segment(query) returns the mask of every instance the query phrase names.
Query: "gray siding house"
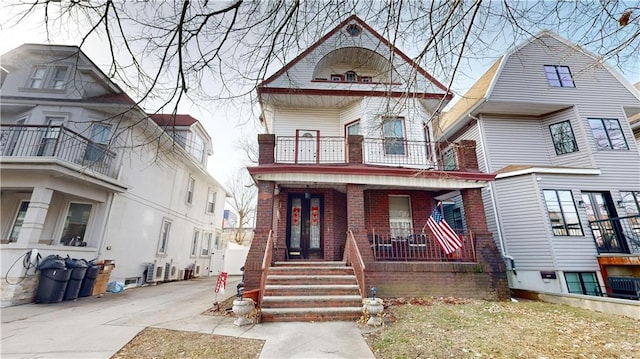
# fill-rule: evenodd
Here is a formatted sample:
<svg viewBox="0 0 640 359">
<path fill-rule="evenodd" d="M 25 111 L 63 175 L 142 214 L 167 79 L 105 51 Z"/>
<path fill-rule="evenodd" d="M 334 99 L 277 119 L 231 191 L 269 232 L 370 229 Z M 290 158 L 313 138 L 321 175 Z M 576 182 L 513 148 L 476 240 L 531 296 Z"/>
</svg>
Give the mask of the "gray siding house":
<svg viewBox="0 0 640 359">
<path fill-rule="evenodd" d="M 637 299 L 640 291 L 640 154 L 629 119 L 640 113 L 640 96 L 637 90 L 595 56 L 553 33 L 543 32 L 497 60 L 469 91 L 448 112 L 429 124 L 438 141 L 474 140 L 478 145 L 476 149 L 480 171 L 497 174 L 496 180 L 482 190 L 488 225 L 509 267 L 509 281 L 511 289 L 612 296 Z"/>
</svg>

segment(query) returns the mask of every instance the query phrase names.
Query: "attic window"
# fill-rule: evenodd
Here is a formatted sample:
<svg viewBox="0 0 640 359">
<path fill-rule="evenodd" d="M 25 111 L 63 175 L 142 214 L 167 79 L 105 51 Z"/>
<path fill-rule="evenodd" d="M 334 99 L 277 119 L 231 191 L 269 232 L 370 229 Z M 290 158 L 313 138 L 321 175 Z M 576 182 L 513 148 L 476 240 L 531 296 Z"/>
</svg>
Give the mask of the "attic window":
<svg viewBox="0 0 640 359">
<path fill-rule="evenodd" d="M 351 24 L 346 27 L 346 31 L 351 37 L 359 36 L 361 32 L 361 28 L 357 25 L 355 24 Z"/>
<path fill-rule="evenodd" d="M 345 81 L 350 82 L 356 82 L 358 77 L 356 73 L 353 71 L 347 71 L 345 74 Z"/>
<path fill-rule="evenodd" d="M 331 77 L 331 81 L 338 82 L 344 81 L 343 80 L 343 79 L 342 75 L 338 74 L 332 74 Z"/>
<path fill-rule="evenodd" d="M 576 87 L 572 77 L 569 66 L 549 65 L 545 65 L 544 68 L 549 85 L 553 87 Z"/>
<path fill-rule="evenodd" d="M 370 76 L 361 76 L 360 79 L 361 82 L 366 83 L 371 83 L 372 81 L 372 77 Z"/>
</svg>

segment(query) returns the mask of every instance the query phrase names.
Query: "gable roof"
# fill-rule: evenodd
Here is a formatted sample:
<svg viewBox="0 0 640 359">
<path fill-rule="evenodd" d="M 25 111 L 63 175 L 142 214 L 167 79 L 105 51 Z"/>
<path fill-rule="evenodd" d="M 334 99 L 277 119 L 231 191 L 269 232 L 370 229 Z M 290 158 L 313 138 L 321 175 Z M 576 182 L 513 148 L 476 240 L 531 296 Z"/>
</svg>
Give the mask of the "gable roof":
<svg viewBox="0 0 640 359">
<path fill-rule="evenodd" d="M 451 99 L 452 95 L 448 90 L 447 87 L 438 81 L 419 65 L 372 28 L 356 15 L 352 15 L 344 20 L 334 28 L 284 66 L 258 85 L 258 93 L 270 91 L 267 88 L 277 79 L 285 74 L 297 64 L 299 63 L 311 53 L 329 40 L 333 36 L 346 26 L 349 22 L 354 22 L 370 33 L 383 45 L 398 56 L 420 75 L 424 76 L 427 80 L 440 89 L 447 95 L 447 99 Z M 363 91 L 363 95 L 373 95 L 371 91 Z M 299 93 L 303 93 L 299 89 L 295 89 Z M 422 97 L 418 96 L 413 97 Z"/>
<path fill-rule="evenodd" d="M 169 114 L 148 114 L 149 117 L 157 124 L 162 127 L 181 126 L 191 126 L 199 121 L 187 114 L 175 114 L 177 115 Z"/>
<path fill-rule="evenodd" d="M 596 62 L 603 65 L 605 69 L 636 97 L 638 97 L 636 90 L 616 71 L 598 56 L 586 50 L 553 32 L 548 30 L 544 30 L 538 34 L 528 39 L 499 58 L 462 97 L 459 101 L 455 103 L 451 109 L 440 118 L 435 137 L 438 138 L 444 135 L 450 136 L 474 119 L 470 117 L 491 97 L 493 89 L 504 68 L 506 62 L 516 53 L 535 41 L 547 37 L 554 39 L 575 51 L 579 52 L 591 58 Z"/>
</svg>

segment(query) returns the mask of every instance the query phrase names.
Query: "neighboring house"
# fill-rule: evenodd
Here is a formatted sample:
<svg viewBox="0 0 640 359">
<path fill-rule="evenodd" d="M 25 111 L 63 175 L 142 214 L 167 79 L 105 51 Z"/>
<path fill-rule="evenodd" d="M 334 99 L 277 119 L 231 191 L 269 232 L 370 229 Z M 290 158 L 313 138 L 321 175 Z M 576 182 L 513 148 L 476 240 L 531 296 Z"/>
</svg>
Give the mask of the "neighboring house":
<svg viewBox="0 0 640 359">
<path fill-rule="evenodd" d="M 193 268 L 197 274 L 207 275 L 214 238 L 221 232 L 225 190 L 206 170 L 208 156 L 212 153 L 210 138 L 198 121 L 187 115 L 148 115 L 75 46 L 63 46 L 27 44 L 2 55 L 2 67 L 7 71 L 3 78 L 1 92 L 0 162 L 1 168 L 1 245 L 2 305 L 32 301 L 37 279 L 32 270 L 25 274 L 22 256 L 36 248 L 43 257 L 52 254 L 77 258 L 115 260 L 115 266 L 110 279 L 130 284 L 180 279 L 185 268 Z"/>
<path fill-rule="evenodd" d="M 447 146 L 429 141 L 433 134 L 424 124 L 453 97 L 446 88 L 359 18 L 351 16 L 257 87 L 265 134 L 259 134 L 259 165 L 248 168 L 259 189 L 255 232 L 246 265 L 245 284 L 247 289 L 265 289 L 265 276 L 272 258 L 276 265 L 312 262 L 346 262 L 353 266 L 357 278 L 360 297 L 369 296 L 371 287 L 376 287 L 378 296 L 420 295 L 452 295 L 503 300 L 509 296 L 504 265 L 485 222 L 481 191 L 496 175 L 478 172 L 473 141 Z M 464 209 L 456 214 L 464 247 L 452 255 L 444 255 L 434 238 L 424 227 L 438 201 L 462 204 Z"/>
<path fill-rule="evenodd" d="M 503 256 L 514 260 L 508 273 L 511 288 L 537 291 L 599 295 L 603 292 L 619 297 L 636 298 L 640 292 L 640 156 L 628 118 L 640 112 L 640 97 L 637 91 L 618 74 L 600 61 L 600 57 L 591 54 L 553 33 L 543 32 L 497 60 L 469 91 L 439 120 L 437 138 L 442 141 L 474 140 L 477 144 L 476 152 L 481 172 L 497 173 L 496 180 L 482 191 L 488 225 Z"/>
<path fill-rule="evenodd" d="M 640 148 L 640 113 L 633 116 L 629 117 L 629 122 L 633 131 L 636 143 L 638 148 Z M 639 92 L 640 90 L 640 82 L 634 84 L 634 86 Z"/>
</svg>

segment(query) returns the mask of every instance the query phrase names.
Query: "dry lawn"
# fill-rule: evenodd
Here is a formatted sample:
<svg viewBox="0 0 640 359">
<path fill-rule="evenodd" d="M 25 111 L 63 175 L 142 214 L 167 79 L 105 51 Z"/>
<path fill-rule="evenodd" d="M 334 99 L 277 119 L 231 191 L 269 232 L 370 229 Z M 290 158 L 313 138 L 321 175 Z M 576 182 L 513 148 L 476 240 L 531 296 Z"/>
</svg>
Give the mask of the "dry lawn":
<svg viewBox="0 0 640 359">
<path fill-rule="evenodd" d="M 453 298 L 400 298 L 385 301 L 384 325 L 363 335 L 377 359 L 476 358 L 533 358 L 537 359 L 574 358 L 640 358 L 640 321 L 628 318 L 542 302 L 490 302 Z M 112 359 L 183 358 L 258 358 L 264 341 L 189 332 L 179 332 L 148 327 L 117 353 Z M 206 311 L 202 315 L 231 315 L 223 310 L 231 304 L 222 302 L 220 312 Z"/>
<path fill-rule="evenodd" d="M 400 300 L 390 301 L 391 306 L 385 310 L 385 326 L 364 336 L 377 358 L 528 358 L 640 358 L 640 321 L 628 318 L 542 302 L 487 302 L 447 298 L 435 299 L 431 298 Z"/>
</svg>

